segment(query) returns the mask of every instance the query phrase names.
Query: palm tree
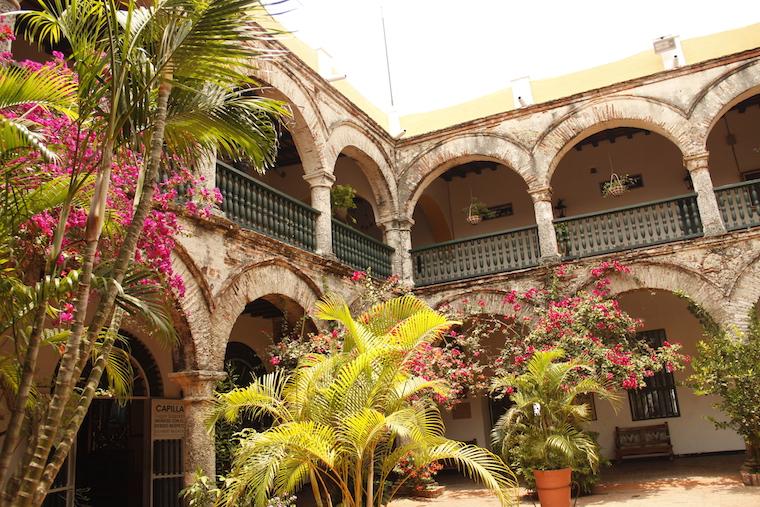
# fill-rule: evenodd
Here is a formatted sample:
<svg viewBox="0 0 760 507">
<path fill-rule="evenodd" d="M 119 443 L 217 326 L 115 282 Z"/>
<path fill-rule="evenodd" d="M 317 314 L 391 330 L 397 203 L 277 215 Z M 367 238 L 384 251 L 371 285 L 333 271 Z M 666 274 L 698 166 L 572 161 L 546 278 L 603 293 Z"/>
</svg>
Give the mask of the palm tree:
<svg viewBox="0 0 760 507">
<path fill-rule="evenodd" d="M 530 484 L 532 480 L 532 469 L 550 470 L 587 465 L 594 471 L 599 462 L 598 448 L 593 438 L 582 429 L 581 424 L 589 420 L 590 410 L 587 404 L 580 402 L 583 396 L 594 394 L 607 399 L 614 399 L 614 393 L 594 377 L 592 368 L 576 360 L 555 362 L 565 356 L 564 351 L 559 349 L 552 350 L 536 352 L 528 362 L 526 372 L 519 376 L 509 375 L 493 380 L 492 390 L 499 393 L 510 392 L 510 400 L 514 403 L 504 415 L 500 417 L 492 431 L 492 443 L 508 463 L 512 463 Z"/>
<path fill-rule="evenodd" d="M 497 456 L 484 449 L 446 439 L 440 411 L 422 394 L 430 390 L 445 392 L 446 384 L 413 376 L 403 367 L 411 353 L 422 344 L 433 342 L 454 323 L 413 296 L 407 295 L 378 304 L 355 320 L 344 302 L 335 296 L 329 296 L 317 304 L 319 318 L 339 324 L 345 331 L 344 352 L 332 355 L 310 355 L 303 358 L 290 376 L 279 371 L 262 376 L 247 387 L 219 395 L 214 418 L 234 421 L 244 413 L 250 418 L 271 417 L 275 422 L 268 431 L 244 433 L 218 502 L 223 505 L 264 505 L 270 496 L 296 493 L 308 480 L 318 506 L 333 505 L 333 499 L 339 498 L 346 507 L 379 506 L 392 499 L 406 478 L 392 484 L 391 471 L 403 456 L 413 451 L 416 464 L 423 465 L 440 460 L 452 462 L 468 475 L 481 482 L 497 496 L 503 505 L 510 504 L 514 497 L 511 490 L 515 484 L 510 472 Z"/>
<path fill-rule="evenodd" d="M 40 42 L 66 42 L 71 49 L 71 64 L 77 76 L 77 108 L 80 127 L 99 133 L 100 164 L 73 168 L 70 186 L 81 192 L 81 180 L 94 177 L 75 298 L 75 317 L 55 379 L 52 396 L 33 431 L 40 433 L 21 464 L 22 477 L 12 505 L 40 505 L 67 454 L 99 382 L 104 362 L 112 348 L 123 313 L 114 309 L 124 283 L 129 276 L 134 252 L 151 205 L 157 175 L 173 154 L 182 156 L 189 163 L 206 158 L 212 148 L 234 158 L 243 156 L 262 170 L 273 162 L 276 145 L 276 118 L 287 113 L 279 102 L 249 96 L 245 90 L 256 84 L 249 77 L 256 58 L 261 55 L 266 34 L 253 24 L 260 9 L 259 0 L 156 0 L 148 7 L 139 7 L 137 1 L 55 0 L 42 4 L 42 11 L 25 13 L 28 38 Z M 124 147 L 145 154 L 130 224 L 124 232 L 121 249 L 102 281 L 93 317 L 85 323 L 93 286 L 98 280 L 95 261 L 107 214 L 106 203 L 113 159 Z M 0 458 L 0 484 L 7 484 L 11 459 L 19 442 L 31 389 L 19 389 Z M 35 311 L 22 370 L 21 385 L 30 384 L 37 367 L 37 355 L 46 329 L 44 308 L 41 304 Z M 75 390 L 101 336 L 103 340 L 80 397 Z M 53 242 L 44 276 L 54 276 L 61 242 Z M 62 206 L 56 238 L 61 237 L 69 205 Z M 71 409 L 73 414 L 64 421 L 64 411 Z"/>
<path fill-rule="evenodd" d="M 15 108 L 22 106 L 51 109 L 70 116 L 75 116 L 75 83 L 71 78 L 48 67 L 35 70 L 12 64 L 0 65 L 0 159 L 4 160 L 18 154 L 21 150 L 30 148 L 38 151 L 47 159 L 56 159 L 55 153 L 46 147 L 43 138 L 37 131 L 38 125 L 23 115 L 7 114 Z"/>
</svg>

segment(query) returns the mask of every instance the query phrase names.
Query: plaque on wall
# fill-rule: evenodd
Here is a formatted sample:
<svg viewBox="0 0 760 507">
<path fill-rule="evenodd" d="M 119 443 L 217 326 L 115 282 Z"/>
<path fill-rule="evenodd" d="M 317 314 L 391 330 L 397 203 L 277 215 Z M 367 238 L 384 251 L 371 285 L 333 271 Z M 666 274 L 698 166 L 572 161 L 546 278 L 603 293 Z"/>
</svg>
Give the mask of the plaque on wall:
<svg viewBox="0 0 760 507">
<path fill-rule="evenodd" d="M 184 404 L 182 400 L 157 399 L 151 399 L 151 418 L 152 440 L 181 439 L 185 437 L 185 419 Z"/>
</svg>

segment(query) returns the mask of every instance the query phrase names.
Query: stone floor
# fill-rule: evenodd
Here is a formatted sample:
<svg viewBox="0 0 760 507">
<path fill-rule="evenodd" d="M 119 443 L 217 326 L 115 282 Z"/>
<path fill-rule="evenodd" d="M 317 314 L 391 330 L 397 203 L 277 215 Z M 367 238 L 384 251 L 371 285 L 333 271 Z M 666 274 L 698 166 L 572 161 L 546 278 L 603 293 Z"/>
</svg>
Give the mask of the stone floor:
<svg viewBox="0 0 760 507">
<path fill-rule="evenodd" d="M 593 495 L 579 498 L 576 506 L 633 507 L 687 506 L 692 507 L 760 507 L 760 488 L 748 488 L 741 485 L 738 471 L 744 456 L 740 454 L 678 458 L 672 462 L 665 459 L 652 459 L 629 461 L 604 471 Z M 440 482 L 446 485 L 446 492 L 439 498 L 430 500 L 400 499 L 391 503 L 391 507 L 440 507 L 444 506 L 471 507 L 495 507 L 499 505 L 497 500 L 475 485 L 455 475 L 444 475 Z M 538 505 L 538 501 L 526 495 L 521 500 L 521 505 L 526 506 Z"/>
</svg>

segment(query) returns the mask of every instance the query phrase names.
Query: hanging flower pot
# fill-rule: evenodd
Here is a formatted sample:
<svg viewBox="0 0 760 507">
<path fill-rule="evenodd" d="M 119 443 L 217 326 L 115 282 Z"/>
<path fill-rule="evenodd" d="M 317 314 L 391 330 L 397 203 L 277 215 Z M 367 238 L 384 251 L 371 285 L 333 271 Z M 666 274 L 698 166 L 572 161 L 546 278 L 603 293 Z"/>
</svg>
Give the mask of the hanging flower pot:
<svg viewBox="0 0 760 507">
<path fill-rule="evenodd" d="M 466 220 L 469 224 L 473 225 L 477 225 L 482 221 L 484 216 L 487 216 L 490 212 L 489 208 L 481 201 L 475 197 L 473 197 L 468 207 L 463 210 L 466 215 Z"/>
<path fill-rule="evenodd" d="M 605 183 L 603 187 L 603 197 L 619 197 L 628 191 L 631 180 L 627 175 L 621 178 L 616 174 L 614 172 L 611 176 L 610 181 Z"/>
</svg>

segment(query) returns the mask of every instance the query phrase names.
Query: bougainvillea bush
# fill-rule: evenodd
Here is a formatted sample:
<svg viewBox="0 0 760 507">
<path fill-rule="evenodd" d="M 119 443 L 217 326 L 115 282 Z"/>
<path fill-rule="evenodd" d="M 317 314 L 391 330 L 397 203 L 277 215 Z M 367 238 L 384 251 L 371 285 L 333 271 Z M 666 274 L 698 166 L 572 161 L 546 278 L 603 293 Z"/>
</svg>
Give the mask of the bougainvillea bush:
<svg viewBox="0 0 760 507">
<path fill-rule="evenodd" d="M 663 369 L 671 372 L 682 369 L 689 358 L 680 352 L 681 344 L 665 342 L 662 347 L 654 348 L 644 341 L 638 339 L 636 334 L 643 324 L 621 309 L 619 301 L 610 293 L 610 275 L 633 276 L 628 268 L 616 261 L 605 261 L 590 271 L 591 286 L 574 291 L 568 288 L 575 277 L 571 267 L 561 266 L 552 272 L 544 288 L 532 288 L 523 292 L 509 291 L 503 299 L 505 310 L 499 325 L 506 328 L 505 335 L 514 339 L 508 340 L 499 357 L 495 361 L 496 376 L 519 375 L 525 371 L 527 362 L 535 352 L 558 348 L 564 349 L 568 357 L 592 366 L 591 373 L 579 373 L 578 379 L 589 374 L 615 388 L 636 389 L 644 386 L 646 378 Z M 510 394 L 508 390 L 499 394 Z"/>
<path fill-rule="evenodd" d="M 220 190 L 208 188 L 203 177 L 196 177 L 178 158 L 171 164 L 178 168 L 159 183 L 153 198 L 154 206 L 147 219 L 135 253 L 135 262 L 150 271 L 163 286 L 169 287 L 179 296 L 184 295 L 184 285 L 181 278 L 173 272 L 170 255 L 176 244 L 176 238 L 182 231 L 178 218 L 178 212 L 196 216 L 208 216 L 213 205 L 221 201 Z M 32 190 L 54 180 L 68 181 L 75 169 L 79 174 L 95 173 L 101 154 L 94 148 L 97 144 L 97 132 L 84 130 L 66 115 L 35 106 L 23 105 L 9 111 L 4 111 L 3 115 L 10 118 L 21 116 L 39 125 L 39 133 L 45 138 L 48 145 L 56 148 L 57 160 L 49 162 L 34 150 L 5 164 L 16 168 L 16 184 Z M 138 176 L 144 161 L 141 155 L 125 148 L 120 150 L 114 160 L 108 199 L 108 220 L 99 252 L 99 260 L 110 260 L 121 246 L 121 233 L 131 220 Z M 29 221 L 21 225 L 15 246 L 18 258 L 22 260 L 21 270 L 32 272 L 41 267 L 49 250 L 59 218 L 60 208 L 44 210 L 32 216 Z M 57 261 L 62 271 L 77 266 L 87 217 L 88 193 L 92 190 L 85 184 L 80 202 L 73 206 L 67 219 L 62 251 Z M 66 66 L 62 54 L 55 52 L 55 59 L 43 65 L 77 79 Z M 17 64 L 33 70 L 43 67 L 39 62 L 25 61 Z M 69 320 L 69 312 L 63 310 L 62 321 Z M 182 206 L 176 204 L 182 191 Z"/>
</svg>

